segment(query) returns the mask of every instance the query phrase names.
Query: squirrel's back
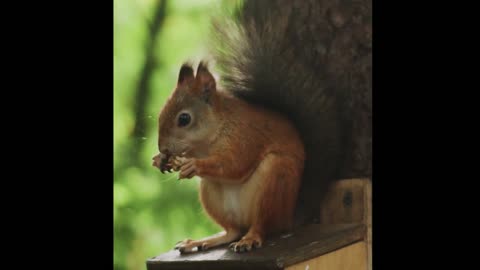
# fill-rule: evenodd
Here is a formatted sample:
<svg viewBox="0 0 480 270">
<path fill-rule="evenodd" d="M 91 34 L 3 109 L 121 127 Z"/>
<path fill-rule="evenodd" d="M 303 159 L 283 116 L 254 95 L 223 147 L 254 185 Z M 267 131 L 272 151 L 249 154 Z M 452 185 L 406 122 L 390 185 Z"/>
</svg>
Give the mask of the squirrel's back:
<svg viewBox="0 0 480 270">
<path fill-rule="evenodd" d="M 336 0 L 276 0 L 272 1 L 246 0 L 232 19 L 217 22 L 215 31 L 217 44 L 216 60 L 222 76 L 224 87 L 236 96 L 247 101 L 284 114 L 294 123 L 299 132 L 306 149 L 306 158 L 303 182 L 299 199 L 299 214 L 307 218 L 317 218 L 319 205 L 328 185 L 332 180 L 347 177 L 362 177 L 371 176 L 371 0 L 346 1 Z"/>
</svg>

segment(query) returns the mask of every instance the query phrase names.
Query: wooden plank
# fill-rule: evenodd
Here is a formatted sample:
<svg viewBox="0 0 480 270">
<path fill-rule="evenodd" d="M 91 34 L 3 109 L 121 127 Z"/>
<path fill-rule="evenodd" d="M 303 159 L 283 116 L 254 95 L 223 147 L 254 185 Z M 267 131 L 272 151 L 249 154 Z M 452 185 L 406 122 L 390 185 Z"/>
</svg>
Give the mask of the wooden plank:
<svg viewBox="0 0 480 270">
<path fill-rule="evenodd" d="M 340 249 L 312 259 L 296 264 L 286 268 L 286 270 L 367 270 L 367 246 L 366 242 L 362 241 L 348 246 Z"/>
<path fill-rule="evenodd" d="M 203 252 L 180 255 L 179 251 L 173 250 L 148 260 L 147 263 L 147 270 L 172 269 L 245 269 L 282 269 L 300 262 L 311 259 L 341 248 L 363 240 L 365 235 L 366 228 L 364 224 L 345 224 L 327 225 L 313 224 L 298 229 L 289 234 L 279 236 L 266 241 L 261 249 L 256 250 L 252 252 L 238 254 L 228 250 L 225 246 Z"/>
</svg>

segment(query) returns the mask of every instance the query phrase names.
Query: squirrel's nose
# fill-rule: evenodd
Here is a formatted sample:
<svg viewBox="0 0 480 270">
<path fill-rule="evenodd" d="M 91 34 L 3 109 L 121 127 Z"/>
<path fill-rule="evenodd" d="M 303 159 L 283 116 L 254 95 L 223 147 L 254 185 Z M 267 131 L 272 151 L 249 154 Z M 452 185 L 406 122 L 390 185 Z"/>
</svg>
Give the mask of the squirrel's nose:
<svg viewBox="0 0 480 270">
<path fill-rule="evenodd" d="M 167 155 L 169 154 L 169 150 L 166 148 L 164 148 L 160 150 L 161 153 Z"/>
</svg>

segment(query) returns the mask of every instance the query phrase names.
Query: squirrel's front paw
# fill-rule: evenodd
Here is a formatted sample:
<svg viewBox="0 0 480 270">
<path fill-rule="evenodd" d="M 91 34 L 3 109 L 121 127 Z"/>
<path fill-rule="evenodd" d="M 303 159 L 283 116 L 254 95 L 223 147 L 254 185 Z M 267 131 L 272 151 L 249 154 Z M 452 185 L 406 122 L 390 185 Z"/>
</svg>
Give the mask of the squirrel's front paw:
<svg viewBox="0 0 480 270">
<path fill-rule="evenodd" d="M 187 178 L 189 179 L 195 176 L 197 170 L 196 165 L 196 160 L 197 159 L 193 158 L 176 157 L 174 161 L 174 165 L 180 170 L 179 179 Z"/>
</svg>

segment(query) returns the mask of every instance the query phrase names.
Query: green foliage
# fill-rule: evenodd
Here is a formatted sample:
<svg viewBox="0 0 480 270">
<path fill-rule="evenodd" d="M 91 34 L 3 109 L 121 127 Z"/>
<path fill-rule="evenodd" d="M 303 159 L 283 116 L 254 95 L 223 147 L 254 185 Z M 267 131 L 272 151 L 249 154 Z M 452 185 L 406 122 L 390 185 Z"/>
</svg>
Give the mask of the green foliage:
<svg viewBox="0 0 480 270">
<path fill-rule="evenodd" d="M 212 10 L 221 10 L 224 4 L 234 4 L 234 1 L 195 0 L 170 0 L 167 5 L 166 15 L 158 35 L 155 47 L 155 67 L 150 83 L 150 91 L 145 115 L 139 119 L 147 122 L 147 129 L 141 138 L 134 138 L 132 134 L 136 119 L 134 109 L 135 99 L 139 78 L 145 62 L 145 53 L 147 41 L 151 38 L 149 28 L 155 9 L 159 3 L 155 0 L 114 0 L 114 7 L 114 187 L 114 265 L 117 270 L 129 269 L 133 270 L 145 269 L 145 260 L 168 250 L 177 242 L 186 238 L 200 238 L 217 232 L 221 229 L 207 218 L 198 200 L 198 179 L 177 181 L 177 174 L 163 174 L 151 166 L 151 158 L 158 152 L 156 142 L 157 115 L 176 82 L 179 68 L 182 62 L 188 59 L 197 59 L 207 54 L 208 34 Z M 131 151 L 139 151 L 139 160 L 133 160 Z M 139 149 L 133 149 L 139 139 L 142 143 Z"/>
</svg>

